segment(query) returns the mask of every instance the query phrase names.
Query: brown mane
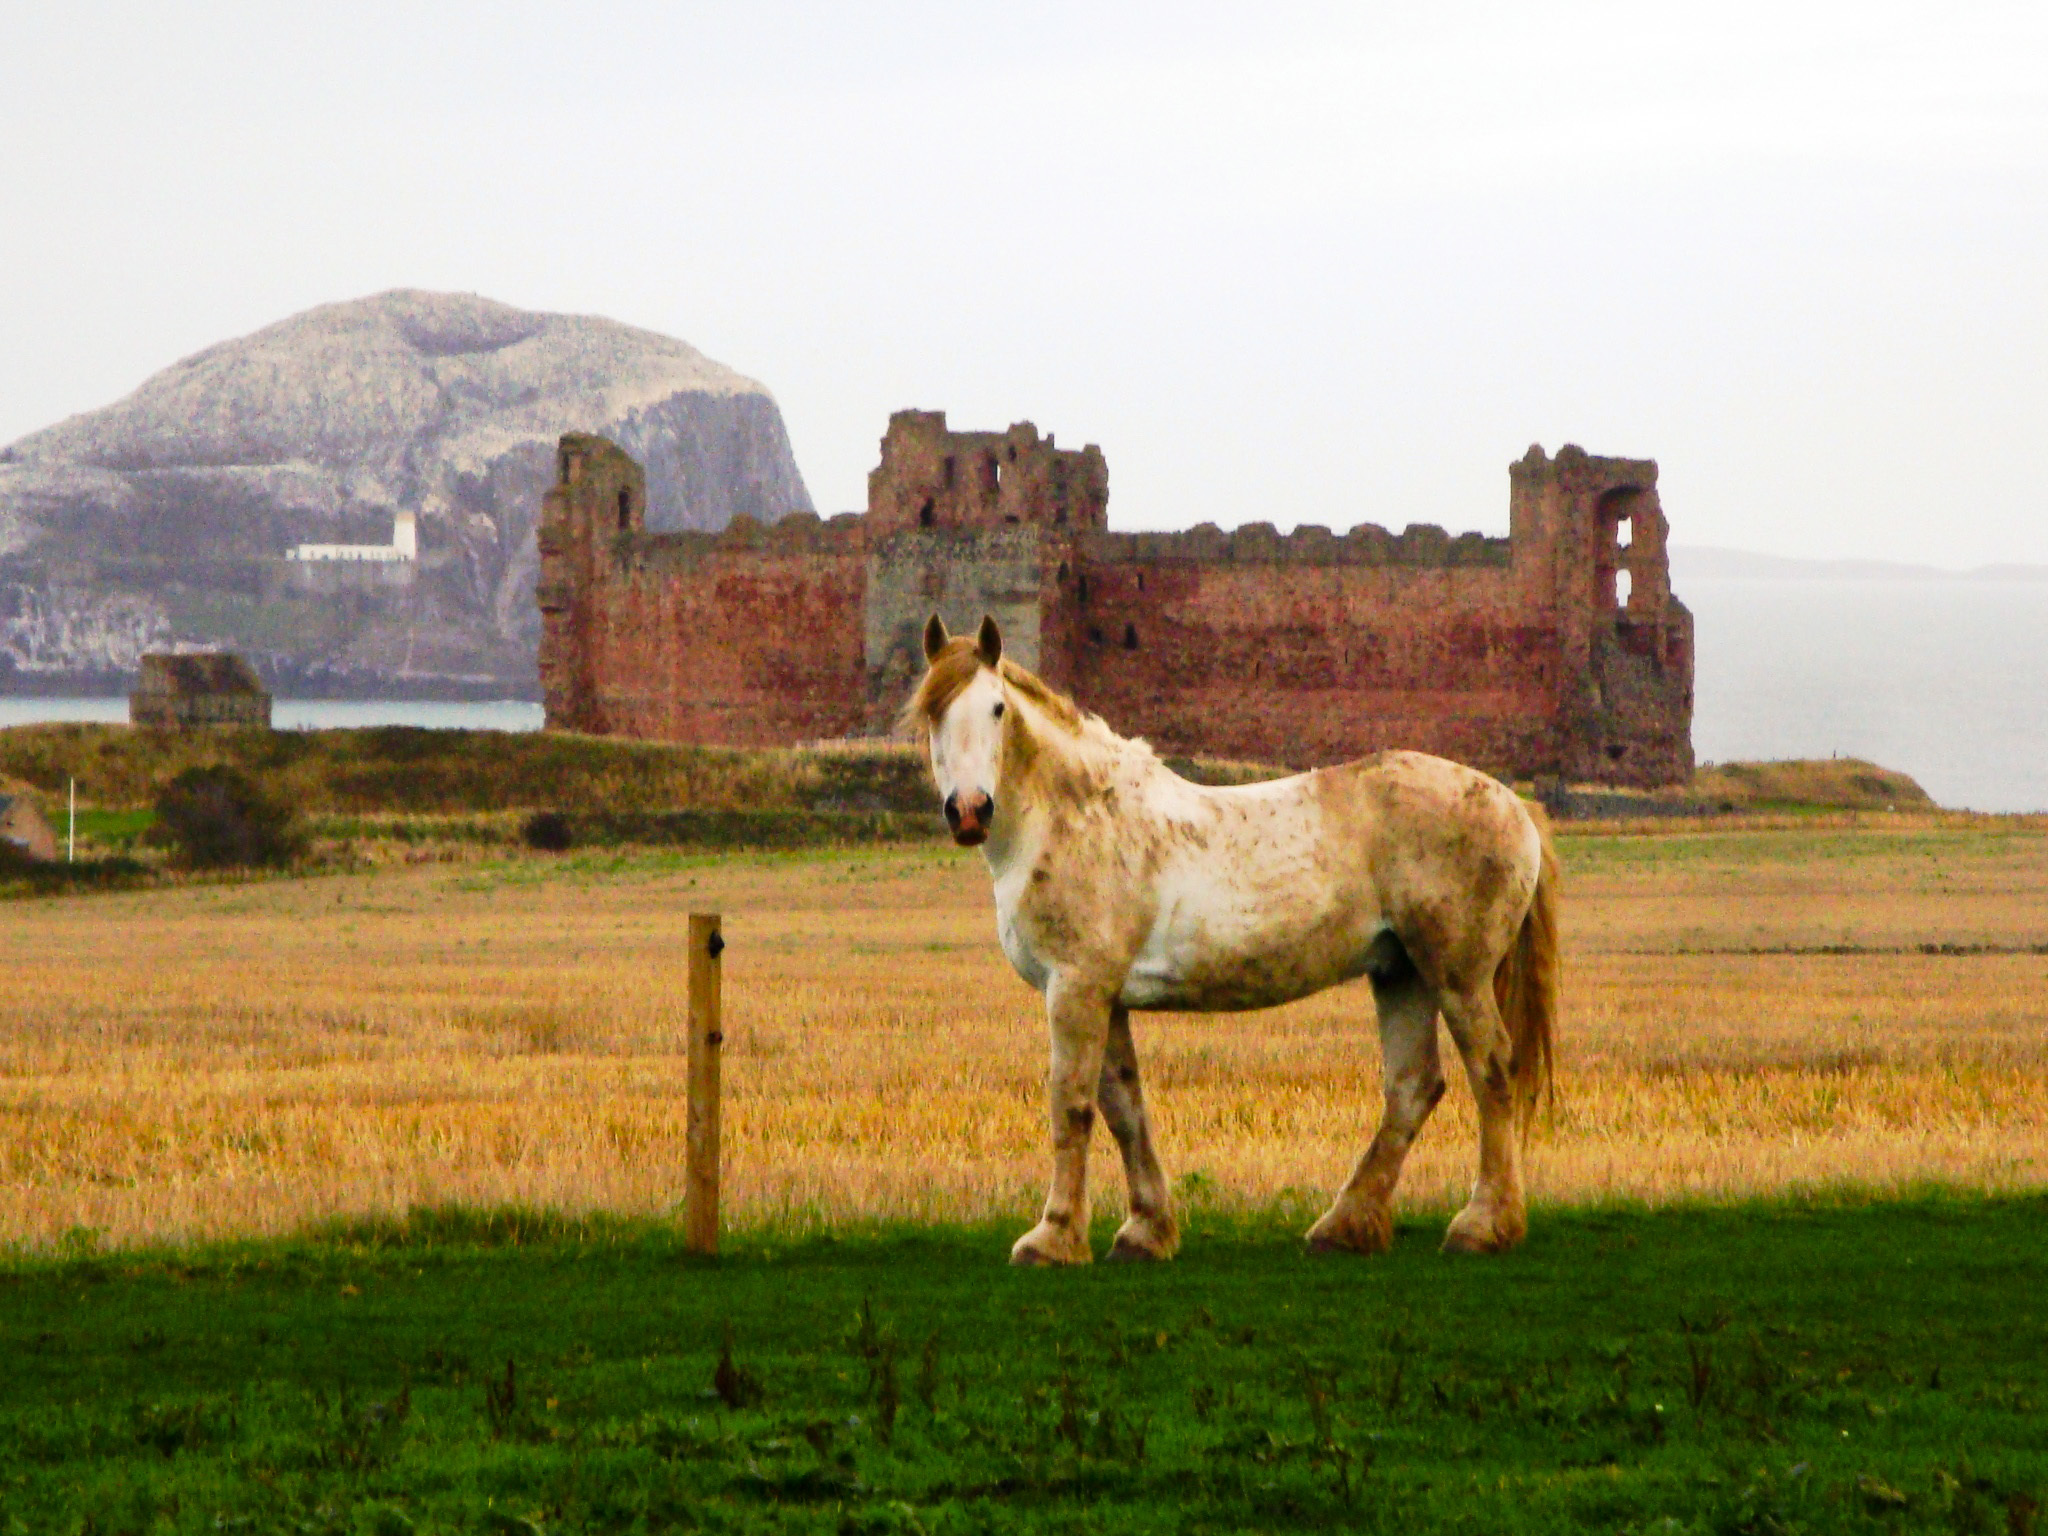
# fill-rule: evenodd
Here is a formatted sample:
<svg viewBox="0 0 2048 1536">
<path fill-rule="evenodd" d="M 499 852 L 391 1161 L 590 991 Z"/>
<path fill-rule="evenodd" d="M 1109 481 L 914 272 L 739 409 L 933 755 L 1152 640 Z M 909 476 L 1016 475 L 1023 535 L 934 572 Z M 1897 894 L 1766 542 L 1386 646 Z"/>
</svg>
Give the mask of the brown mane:
<svg viewBox="0 0 2048 1536">
<path fill-rule="evenodd" d="M 903 729 L 934 727 L 984 666 L 972 636 L 956 636 L 947 641 L 929 667 L 919 686 L 902 711 L 899 723 Z M 999 661 L 996 669 L 1003 682 L 1060 726 L 1078 733 L 1083 723 L 1082 713 L 1070 698 L 1047 685 L 1041 678 L 1005 658 Z"/>
</svg>

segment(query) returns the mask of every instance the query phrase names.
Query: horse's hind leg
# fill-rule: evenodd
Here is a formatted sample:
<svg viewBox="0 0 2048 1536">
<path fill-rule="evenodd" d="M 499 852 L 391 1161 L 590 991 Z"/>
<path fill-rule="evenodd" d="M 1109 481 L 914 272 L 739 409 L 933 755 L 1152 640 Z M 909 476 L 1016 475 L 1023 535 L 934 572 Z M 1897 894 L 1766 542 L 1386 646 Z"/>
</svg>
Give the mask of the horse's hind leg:
<svg viewBox="0 0 2048 1536">
<path fill-rule="evenodd" d="M 1471 1198 L 1449 1226 L 1443 1247 L 1451 1252 L 1492 1252 L 1516 1246 L 1526 1233 L 1526 1212 L 1520 1168 L 1520 1146 L 1512 1071 L 1513 1049 L 1490 986 L 1483 980 L 1475 984 L 1447 985 L 1441 999 L 1445 1020 L 1460 1051 L 1476 1103 L 1480 1125 L 1480 1167 Z"/>
<path fill-rule="evenodd" d="M 1177 1250 L 1180 1236 L 1171 1208 L 1169 1190 L 1154 1149 L 1127 1009 L 1113 1006 L 1096 1099 L 1121 1152 L 1128 1190 L 1129 1216 L 1116 1235 L 1109 1257 L 1113 1260 L 1161 1260 L 1171 1258 Z"/>
<path fill-rule="evenodd" d="M 1375 1138 L 1333 1204 L 1307 1234 L 1307 1245 L 1318 1251 L 1384 1252 L 1392 1243 L 1392 1198 L 1411 1145 L 1445 1090 L 1438 1049 L 1436 997 L 1412 968 L 1397 978 L 1374 982 L 1383 1052 L 1384 1110 Z"/>
</svg>

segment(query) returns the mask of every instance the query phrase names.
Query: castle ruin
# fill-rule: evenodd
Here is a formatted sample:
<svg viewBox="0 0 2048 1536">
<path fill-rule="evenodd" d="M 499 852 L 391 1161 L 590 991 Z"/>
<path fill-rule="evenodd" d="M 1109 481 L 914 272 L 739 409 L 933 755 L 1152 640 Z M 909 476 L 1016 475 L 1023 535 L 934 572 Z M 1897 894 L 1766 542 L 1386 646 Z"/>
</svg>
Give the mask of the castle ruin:
<svg viewBox="0 0 2048 1536">
<path fill-rule="evenodd" d="M 541 678 L 550 728 L 709 744 L 767 746 L 886 732 L 922 669 L 921 626 L 934 610 L 956 631 L 994 614 L 1010 654 L 1126 733 L 1146 736 L 1160 751 L 1317 766 L 1396 746 L 1442 754 L 1512 777 L 1657 787 L 1691 777 L 1692 617 L 1671 592 L 1655 462 L 1532 449 L 1510 468 L 1510 535 L 1504 539 L 1421 526 L 1277 532 L 1272 524 L 1127 534 L 1107 529 L 1108 473 L 1100 448 L 1062 449 L 1027 422 L 1000 433 L 951 432 L 941 412 L 892 415 L 864 515 L 794 513 L 766 527 L 742 516 L 721 532 L 647 533 L 643 468 L 601 436 L 564 435 L 540 527 Z"/>
</svg>

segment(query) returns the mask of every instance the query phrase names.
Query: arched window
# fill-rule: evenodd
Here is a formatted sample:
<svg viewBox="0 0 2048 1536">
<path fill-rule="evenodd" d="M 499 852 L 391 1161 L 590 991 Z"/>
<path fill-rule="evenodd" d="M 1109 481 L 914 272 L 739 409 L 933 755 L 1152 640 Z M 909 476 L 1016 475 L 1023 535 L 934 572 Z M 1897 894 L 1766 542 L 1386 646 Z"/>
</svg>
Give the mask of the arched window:
<svg viewBox="0 0 2048 1536">
<path fill-rule="evenodd" d="M 929 527 L 935 524 L 935 499 L 927 497 L 919 510 L 919 522 L 921 526 Z"/>
<path fill-rule="evenodd" d="M 1133 624 L 1127 623 L 1124 629 L 1123 640 L 1123 647 L 1127 650 L 1135 650 L 1139 647 L 1137 633 Z"/>
<path fill-rule="evenodd" d="M 630 488 L 621 488 L 618 493 L 617 504 L 618 527 L 622 531 L 630 529 L 632 504 Z"/>
</svg>

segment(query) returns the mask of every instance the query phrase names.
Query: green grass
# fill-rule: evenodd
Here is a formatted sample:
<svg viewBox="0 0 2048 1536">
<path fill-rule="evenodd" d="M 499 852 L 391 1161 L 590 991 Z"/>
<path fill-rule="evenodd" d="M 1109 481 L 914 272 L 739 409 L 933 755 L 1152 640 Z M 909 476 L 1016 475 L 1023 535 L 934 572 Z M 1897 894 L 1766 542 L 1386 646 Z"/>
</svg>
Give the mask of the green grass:
<svg viewBox="0 0 2048 1536">
<path fill-rule="evenodd" d="M 90 840 L 102 846 L 127 851 L 156 823 L 155 810 L 147 808 L 109 809 L 82 809 L 77 813 L 76 831 L 80 840 Z M 61 836 L 65 823 L 61 816 L 53 821 Z"/>
<path fill-rule="evenodd" d="M 665 1227 L 456 1213 L 339 1229 L 318 1240 L 182 1254 L 77 1258 L 0 1270 L 0 1530 L 102 1531 L 757 1530 L 840 1532 L 1378 1530 L 2028 1531 L 2048 1486 L 2048 1200 L 1543 1214 L 1523 1251 L 1492 1262 L 1438 1256 L 1435 1227 L 1404 1227 L 1395 1253 L 1376 1261 L 1305 1258 L 1290 1230 L 1197 1230 L 1174 1266 L 1022 1274 L 1003 1267 L 1007 1231 L 919 1230 L 786 1242 L 751 1236 L 718 1262 L 690 1261 Z"/>
</svg>

